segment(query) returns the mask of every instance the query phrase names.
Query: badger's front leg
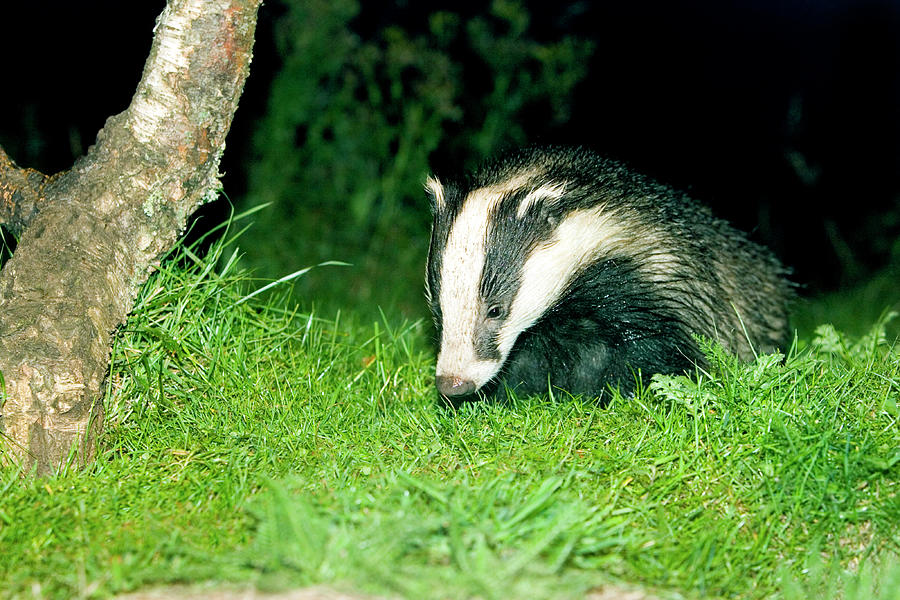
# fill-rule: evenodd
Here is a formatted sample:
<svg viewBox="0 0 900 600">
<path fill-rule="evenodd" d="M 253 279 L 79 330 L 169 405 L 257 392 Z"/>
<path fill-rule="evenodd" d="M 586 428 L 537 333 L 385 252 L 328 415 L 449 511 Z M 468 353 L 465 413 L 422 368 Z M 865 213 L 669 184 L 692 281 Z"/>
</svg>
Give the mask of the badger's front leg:
<svg viewBox="0 0 900 600">
<path fill-rule="evenodd" d="M 571 344 L 560 343 L 560 338 L 539 333 L 527 333 L 519 340 L 502 372 L 503 383 L 520 395 L 546 394 L 550 389 L 555 392 L 564 391 L 575 395 L 579 394 L 601 397 L 607 392 L 609 385 L 620 388 L 624 394 L 634 389 L 634 378 L 631 371 L 618 351 L 603 340 L 595 338 L 589 341 L 570 338 Z"/>
<path fill-rule="evenodd" d="M 558 322 L 551 332 L 540 327 L 535 331 L 526 333 L 519 340 L 502 372 L 502 382 L 520 395 L 544 394 L 551 390 L 602 398 L 607 397 L 611 389 L 618 389 L 623 396 L 633 396 L 639 379 L 646 384 L 653 373 L 680 373 L 690 370 L 694 364 L 679 347 L 686 343 L 672 333 L 662 332 L 652 335 L 632 333 L 624 337 L 605 338 L 589 323 L 583 322 L 560 328 Z M 505 385 L 498 385 L 497 393 L 502 394 Z"/>
</svg>

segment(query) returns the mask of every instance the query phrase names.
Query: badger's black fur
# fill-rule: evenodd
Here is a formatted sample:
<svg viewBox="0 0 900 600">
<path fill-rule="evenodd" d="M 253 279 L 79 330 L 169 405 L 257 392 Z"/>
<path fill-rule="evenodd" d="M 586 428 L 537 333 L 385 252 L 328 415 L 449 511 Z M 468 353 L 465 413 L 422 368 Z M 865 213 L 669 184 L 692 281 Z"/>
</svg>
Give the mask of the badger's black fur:
<svg viewBox="0 0 900 600">
<path fill-rule="evenodd" d="M 683 372 L 704 361 L 693 334 L 716 339 L 728 350 L 745 359 L 786 346 L 788 331 L 786 305 L 792 294 L 785 270 L 772 254 L 686 196 L 581 148 L 528 148 L 507 155 L 462 178 L 443 181 L 431 177 L 427 185 L 434 217 L 425 288 L 440 342 L 436 383 L 441 395 L 458 398 L 496 389 L 501 381 L 522 394 L 544 393 L 550 385 L 570 392 L 601 396 L 610 385 L 630 393 L 639 374 Z"/>
</svg>

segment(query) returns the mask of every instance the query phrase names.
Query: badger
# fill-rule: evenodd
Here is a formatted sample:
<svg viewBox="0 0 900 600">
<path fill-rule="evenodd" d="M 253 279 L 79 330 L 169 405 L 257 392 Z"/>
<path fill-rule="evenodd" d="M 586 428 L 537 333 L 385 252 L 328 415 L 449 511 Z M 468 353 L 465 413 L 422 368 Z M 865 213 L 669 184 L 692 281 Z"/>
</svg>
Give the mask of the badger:
<svg viewBox="0 0 900 600">
<path fill-rule="evenodd" d="M 438 343 L 435 383 L 439 394 L 449 401 L 469 400 L 511 389 L 517 394 L 538 395 L 557 388 L 572 394 L 606 398 L 613 388 L 628 396 L 654 373 L 682 373 L 706 364 L 698 339 L 709 338 L 744 360 L 785 347 L 789 331 L 787 310 L 794 291 L 786 270 L 772 254 L 689 197 L 583 148 L 531 147 L 510 152 L 461 177 L 443 180 L 432 174 L 425 183 L 434 216 L 426 269 L 426 296 L 434 322 Z"/>
</svg>

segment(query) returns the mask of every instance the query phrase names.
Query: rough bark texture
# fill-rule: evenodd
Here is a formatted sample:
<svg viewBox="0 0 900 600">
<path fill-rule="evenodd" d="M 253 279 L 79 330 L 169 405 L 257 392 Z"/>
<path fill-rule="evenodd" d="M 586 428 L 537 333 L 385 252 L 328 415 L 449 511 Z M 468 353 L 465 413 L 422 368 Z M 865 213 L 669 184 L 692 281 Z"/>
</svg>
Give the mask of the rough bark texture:
<svg viewBox="0 0 900 600">
<path fill-rule="evenodd" d="M 4 225 L 11 234 L 19 236 L 37 212 L 37 207 L 43 195 L 43 189 L 48 177 L 42 173 L 31 169 L 22 169 L 17 166 L 0 147 L 0 224 Z"/>
<path fill-rule="evenodd" d="M 109 119 L 89 152 L 68 171 L 48 178 L 34 171 L 19 169 L 0 150 L 0 221 L 12 231 L 22 233 L 15 252 L 0 274 L 0 372 L 5 380 L 5 398 L 0 398 L 0 451 L 4 459 L 44 473 L 62 467 L 71 456 L 82 463 L 93 458 L 96 434 L 102 423 L 102 386 L 107 372 L 112 331 L 126 319 L 139 288 L 162 255 L 172 247 L 192 212 L 202 203 L 217 196 L 219 159 L 249 68 L 259 0 L 170 0 L 157 22 L 153 45 L 134 98 L 126 111 Z"/>
</svg>

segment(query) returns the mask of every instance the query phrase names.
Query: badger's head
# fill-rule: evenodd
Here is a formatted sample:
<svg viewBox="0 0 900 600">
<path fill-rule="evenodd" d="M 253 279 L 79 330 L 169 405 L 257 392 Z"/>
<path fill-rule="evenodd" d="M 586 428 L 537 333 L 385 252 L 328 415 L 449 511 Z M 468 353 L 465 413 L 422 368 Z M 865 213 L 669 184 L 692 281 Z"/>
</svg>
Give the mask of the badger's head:
<svg viewBox="0 0 900 600">
<path fill-rule="evenodd" d="M 473 394 L 498 375 L 520 335 L 553 309 L 561 300 L 574 276 L 586 265 L 599 258 L 604 242 L 617 235 L 617 227 L 600 204 L 586 203 L 570 192 L 570 181 L 550 178 L 542 168 L 516 170 L 512 175 L 443 183 L 432 176 L 426 184 L 434 216 L 426 275 L 426 295 L 432 312 L 439 341 L 435 386 L 443 396 L 457 398 Z"/>
</svg>

